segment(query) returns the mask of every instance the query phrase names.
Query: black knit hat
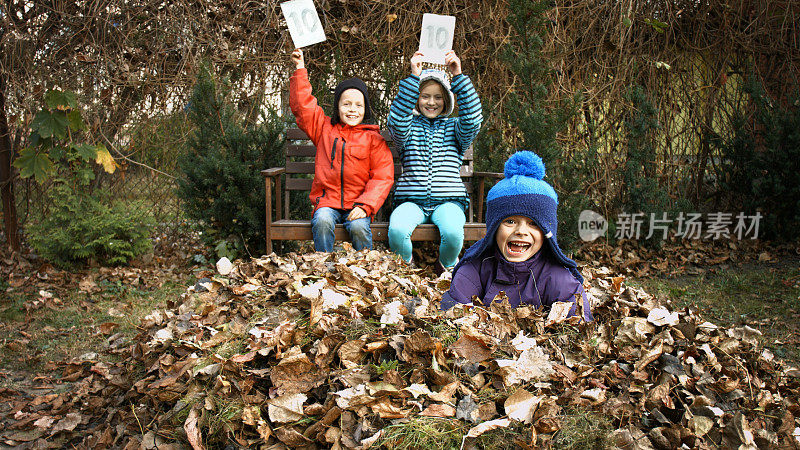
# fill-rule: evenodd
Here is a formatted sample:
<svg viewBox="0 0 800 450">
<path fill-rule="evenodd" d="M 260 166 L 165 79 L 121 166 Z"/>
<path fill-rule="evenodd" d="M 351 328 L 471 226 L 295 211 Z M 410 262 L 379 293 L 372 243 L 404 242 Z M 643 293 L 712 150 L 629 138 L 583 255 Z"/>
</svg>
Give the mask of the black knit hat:
<svg viewBox="0 0 800 450">
<path fill-rule="evenodd" d="M 372 113 L 366 84 L 361 80 L 357 78 L 350 78 L 339 83 L 336 87 L 334 92 L 333 113 L 331 117 L 331 122 L 333 126 L 340 122 L 338 103 L 343 92 L 349 89 L 357 89 L 364 95 L 365 107 L 364 117 L 362 123 L 372 123 Z"/>
</svg>

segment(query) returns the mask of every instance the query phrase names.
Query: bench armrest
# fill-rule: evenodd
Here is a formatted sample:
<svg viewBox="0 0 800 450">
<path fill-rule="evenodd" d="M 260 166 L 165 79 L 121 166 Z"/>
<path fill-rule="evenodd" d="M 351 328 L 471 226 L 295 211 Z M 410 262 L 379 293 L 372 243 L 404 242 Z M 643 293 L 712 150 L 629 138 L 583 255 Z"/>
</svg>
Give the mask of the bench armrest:
<svg viewBox="0 0 800 450">
<path fill-rule="evenodd" d="M 273 168 L 267 169 L 261 171 L 262 175 L 265 177 L 275 177 L 285 173 L 285 167 L 277 167 Z"/>
</svg>

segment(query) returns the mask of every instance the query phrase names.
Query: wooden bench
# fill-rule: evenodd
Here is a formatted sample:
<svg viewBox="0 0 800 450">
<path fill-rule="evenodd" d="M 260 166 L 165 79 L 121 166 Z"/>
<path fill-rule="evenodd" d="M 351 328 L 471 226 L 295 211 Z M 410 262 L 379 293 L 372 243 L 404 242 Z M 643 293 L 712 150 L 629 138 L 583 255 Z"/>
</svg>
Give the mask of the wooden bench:
<svg viewBox="0 0 800 450">
<path fill-rule="evenodd" d="M 312 232 L 310 220 L 311 208 L 307 212 L 308 217 L 298 220 L 290 218 L 290 193 L 297 191 L 310 192 L 314 171 L 314 158 L 317 150 L 304 132 L 296 128 L 288 128 L 286 137 L 285 152 L 286 166 L 262 170 L 262 174 L 265 178 L 266 195 L 266 249 L 267 255 L 273 251 L 272 241 L 297 240 L 312 240 Z M 461 175 L 471 200 L 467 213 L 467 222 L 465 226 L 465 241 L 477 241 L 485 235 L 484 208 L 487 179 L 495 181 L 503 177 L 501 173 L 473 172 L 473 151 L 471 146 L 465 153 L 461 171 Z M 371 226 L 374 241 L 388 241 L 388 222 L 391 206 L 391 194 L 375 216 Z M 411 237 L 412 241 L 439 241 L 438 228 L 432 224 L 422 224 L 416 228 Z M 392 151 L 395 161 L 395 179 L 399 178 L 402 170 L 396 150 L 392 144 L 392 138 L 388 131 L 383 130 L 382 135 Z M 342 224 L 336 225 L 335 236 L 337 240 L 350 240 L 349 235 Z"/>
</svg>

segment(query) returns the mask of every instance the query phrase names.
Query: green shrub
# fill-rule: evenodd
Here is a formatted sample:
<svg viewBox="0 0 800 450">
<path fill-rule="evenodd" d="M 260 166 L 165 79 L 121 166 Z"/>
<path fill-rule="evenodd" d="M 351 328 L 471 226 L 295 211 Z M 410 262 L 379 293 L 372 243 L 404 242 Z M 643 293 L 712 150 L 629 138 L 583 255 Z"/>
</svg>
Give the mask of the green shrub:
<svg viewBox="0 0 800 450">
<path fill-rule="evenodd" d="M 247 123 L 228 100 L 231 89 L 224 83 L 218 83 L 205 67 L 200 73 L 192 94 L 188 112 L 194 131 L 189 137 L 184 153 L 179 157 L 178 164 L 180 170 L 178 193 L 188 216 L 200 222 L 207 232 L 207 243 L 214 245 L 219 255 L 232 256 L 245 253 L 260 254 L 265 250 L 265 214 L 264 205 L 265 185 L 260 170 L 283 165 L 284 123 L 272 109 L 260 115 L 260 122 Z M 262 101 L 253 101 L 253 105 L 260 105 Z"/>
<path fill-rule="evenodd" d="M 759 212 L 763 215 L 759 229 L 759 236 L 789 239 L 800 237 L 800 189 L 797 179 L 797 165 L 800 158 L 800 97 L 796 91 L 784 101 L 773 102 L 753 76 L 743 86 L 744 92 L 750 96 L 753 108 L 749 113 L 741 113 L 733 118 L 734 135 L 728 141 L 716 134 L 710 141 L 720 152 L 721 162 L 717 175 L 720 192 L 727 196 L 732 210 L 751 216 Z"/>
<path fill-rule="evenodd" d="M 626 136 L 626 148 L 627 152 L 622 171 L 622 186 L 619 205 L 622 212 L 631 213 L 645 213 L 648 218 L 650 213 L 658 213 L 666 211 L 669 201 L 666 193 L 659 184 L 656 174 L 656 134 L 661 128 L 658 118 L 658 110 L 654 105 L 651 99 L 642 87 L 638 85 L 633 85 L 626 91 L 625 98 L 628 106 L 625 111 L 623 125 Z"/>
<path fill-rule="evenodd" d="M 154 222 L 145 209 L 137 205 L 113 201 L 96 182 L 96 170 L 113 173 L 118 166 L 104 146 L 84 142 L 85 125 L 74 93 L 51 90 L 44 95 L 45 105 L 36 115 L 31 125 L 32 131 L 27 144 L 14 162 L 22 178 L 33 177 L 39 182 L 52 181 L 47 197 L 51 207 L 33 222 L 26 230 L 31 245 L 39 255 L 58 265 L 66 266 L 91 260 L 104 264 L 121 264 L 151 249 L 150 232 Z"/>
<path fill-rule="evenodd" d="M 54 205 L 51 209 L 49 215 L 27 228 L 29 242 L 39 255 L 59 266 L 70 266 L 76 263 L 93 260 L 101 264 L 124 264 L 137 256 L 148 252 L 152 247 L 150 232 L 155 224 L 145 209 L 134 203 L 108 202 L 100 192 L 87 195 L 74 191 L 65 180 L 57 180 L 50 196 Z"/>
<path fill-rule="evenodd" d="M 514 36 L 503 50 L 502 57 L 516 77 L 515 89 L 510 92 L 505 106 L 508 124 L 512 130 L 509 135 L 516 141 L 516 148 L 508 150 L 498 146 L 501 132 L 487 129 L 476 145 L 481 151 L 481 160 L 486 153 L 491 155 L 487 160 L 496 161 L 498 155 L 502 155 L 504 162 L 511 152 L 518 150 L 530 150 L 540 155 L 545 163 L 547 171 L 545 180 L 552 184 L 559 196 L 559 221 L 558 238 L 560 246 L 569 250 L 578 239 L 578 218 L 580 211 L 591 207 L 591 201 L 585 191 L 590 182 L 596 158 L 596 149 L 591 148 L 567 150 L 557 140 L 558 134 L 566 130 L 570 122 L 575 118 L 581 99 L 579 94 L 565 100 L 553 101 L 550 96 L 554 78 L 554 72 L 543 50 L 545 36 L 548 32 L 549 20 L 546 13 L 555 6 L 552 1 L 510 0 L 508 7 L 508 20 Z"/>
</svg>

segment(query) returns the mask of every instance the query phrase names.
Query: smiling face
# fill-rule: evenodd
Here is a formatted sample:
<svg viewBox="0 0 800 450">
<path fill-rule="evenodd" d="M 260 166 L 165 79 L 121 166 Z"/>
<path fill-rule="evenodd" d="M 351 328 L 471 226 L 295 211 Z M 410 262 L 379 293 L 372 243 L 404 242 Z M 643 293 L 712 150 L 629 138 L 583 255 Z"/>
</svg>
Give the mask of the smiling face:
<svg viewBox="0 0 800 450">
<path fill-rule="evenodd" d="M 424 116 L 431 119 L 437 117 L 443 112 L 445 103 L 443 87 L 436 81 L 428 80 L 420 88 L 420 93 L 417 104 L 418 111 Z"/>
<path fill-rule="evenodd" d="M 346 89 L 341 95 L 339 99 L 338 110 L 340 122 L 350 126 L 354 126 L 359 124 L 363 121 L 365 113 L 365 101 L 363 93 L 357 89 Z"/>
<path fill-rule="evenodd" d="M 509 262 L 515 262 L 526 261 L 536 254 L 542 248 L 544 241 L 544 232 L 528 217 L 515 215 L 505 218 L 498 227 L 496 234 L 496 243 L 500 251 Z"/>
</svg>

